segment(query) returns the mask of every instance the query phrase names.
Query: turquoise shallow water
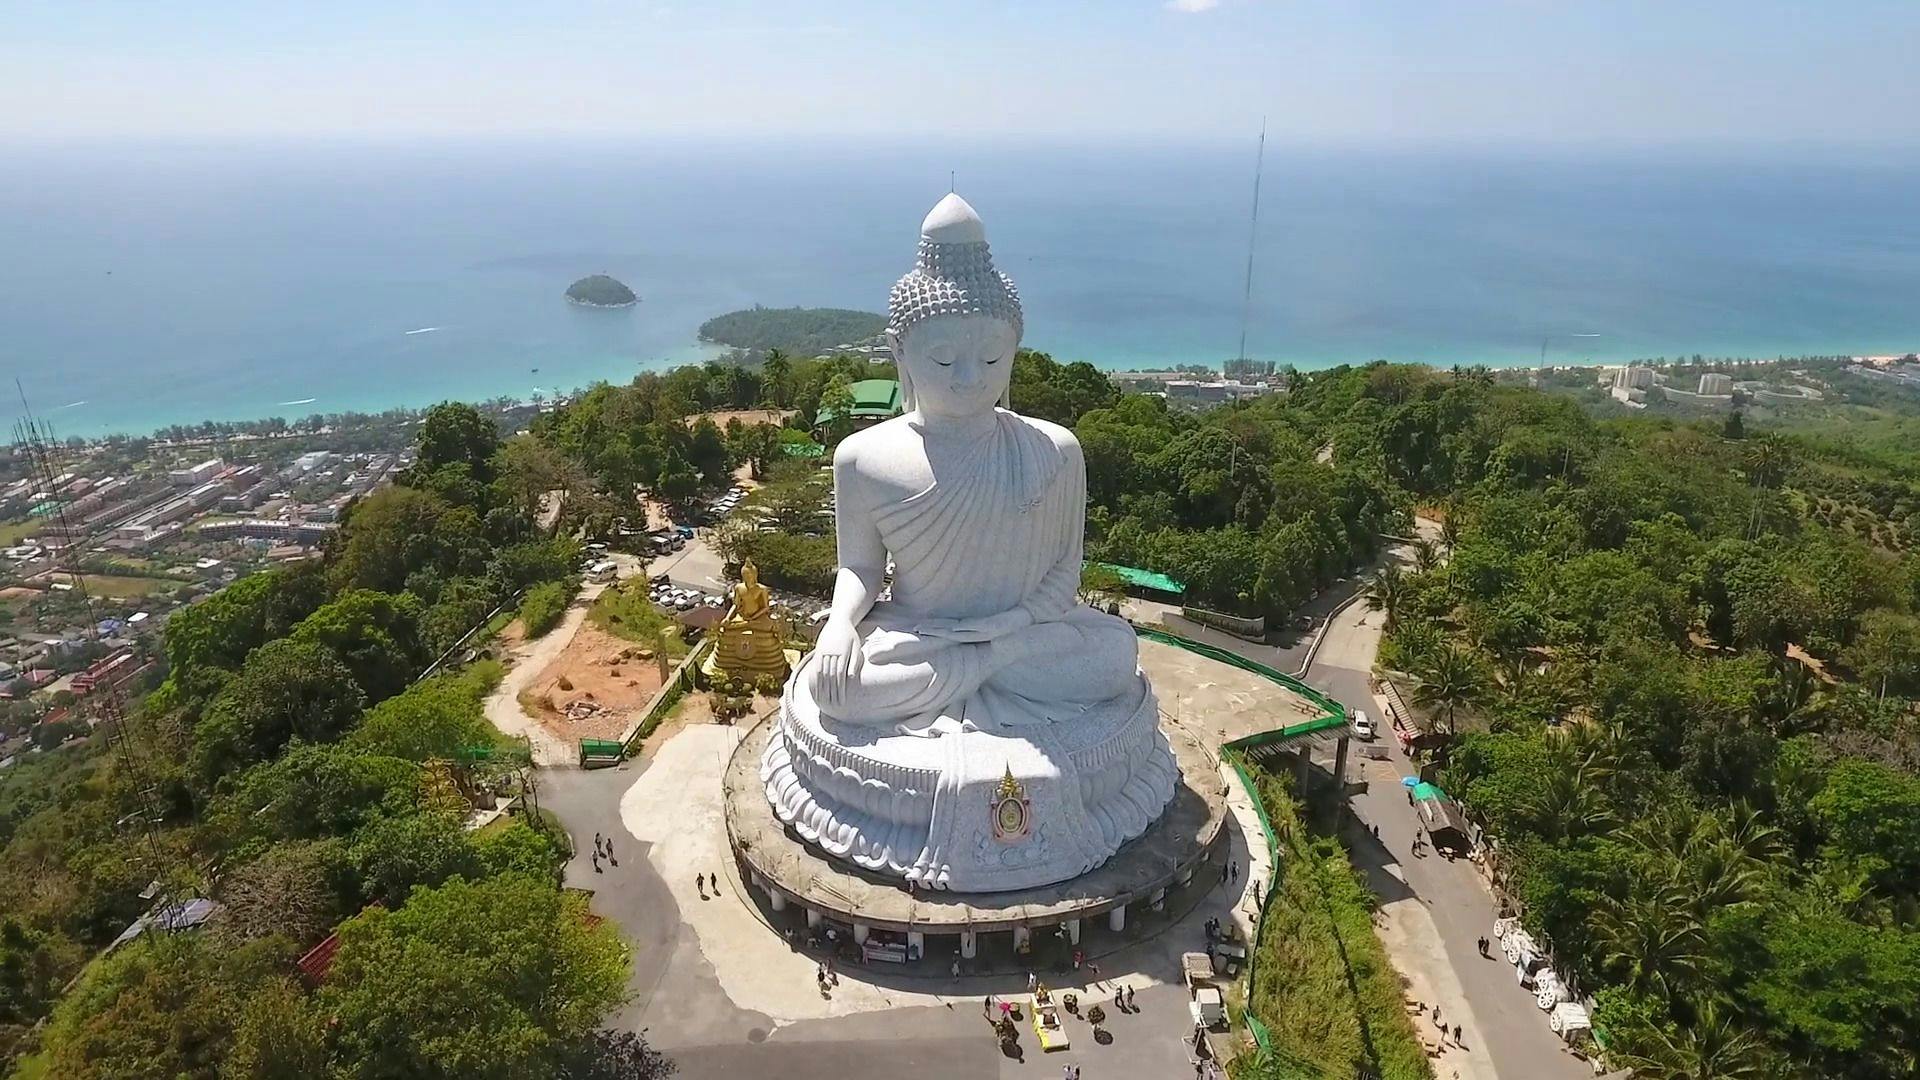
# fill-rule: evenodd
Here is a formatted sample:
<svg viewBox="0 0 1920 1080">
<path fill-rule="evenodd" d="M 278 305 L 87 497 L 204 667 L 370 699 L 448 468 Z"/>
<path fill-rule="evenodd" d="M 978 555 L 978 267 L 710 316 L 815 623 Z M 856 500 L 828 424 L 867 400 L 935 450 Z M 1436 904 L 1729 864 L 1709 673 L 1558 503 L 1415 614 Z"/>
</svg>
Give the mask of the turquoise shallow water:
<svg viewBox="0 0 1920 1080">
<path fill-rule="evenodd" d="M 0 146 L 0 374 L 20 377 L 37 410 L 68 435 L 146 429 L 172 422 L 379 408 L 570 387 L 702 356 L 693 331 L 705 316 L 754 303 L 881 307 L 889 283 L 910 264 L 918 218 L 946 190 L 949 170 L 986 219 L 998 259 L 1023 290 L 1030 346 L 1111 368 L 1219 361 L 1237 351 L 1252 157 L 1250 145 L 878 147 L 859 143 L 621 145 L 525 142 L 510 145 Z M 1783 150 L 1550 152 L 1307 148 L 1269 146 L 1248 354 L 1309 367 L 1374 358 L 1497 365 L 1562 362 L 1683 354 L 1750 355 L 1908 350 L 1920 345 L 1920 154 Z M 599 270 L 620 276 L 644 297 L 636 309 L 592 312 L 561 301 L 570 280 Z"/>
</svg>

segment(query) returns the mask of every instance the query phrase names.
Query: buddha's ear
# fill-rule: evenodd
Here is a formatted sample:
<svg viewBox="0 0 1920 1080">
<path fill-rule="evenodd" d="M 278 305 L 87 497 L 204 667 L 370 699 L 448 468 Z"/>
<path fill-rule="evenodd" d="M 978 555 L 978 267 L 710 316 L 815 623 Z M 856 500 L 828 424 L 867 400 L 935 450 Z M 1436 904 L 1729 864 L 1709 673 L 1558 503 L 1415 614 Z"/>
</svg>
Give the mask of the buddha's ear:
<svg viewBox="0 0 1920 1080">
<path fill-rule="evenodd" d="M 896 371 L 896 377 L 900 386 L 900 404 L 903 412 L 912 412 L 917 407 L 909 368 L 904 359 L 903 350 L 903 335 L 890 328 L 885 331 L 885 340 L 894 360 Z"/>
</svg>

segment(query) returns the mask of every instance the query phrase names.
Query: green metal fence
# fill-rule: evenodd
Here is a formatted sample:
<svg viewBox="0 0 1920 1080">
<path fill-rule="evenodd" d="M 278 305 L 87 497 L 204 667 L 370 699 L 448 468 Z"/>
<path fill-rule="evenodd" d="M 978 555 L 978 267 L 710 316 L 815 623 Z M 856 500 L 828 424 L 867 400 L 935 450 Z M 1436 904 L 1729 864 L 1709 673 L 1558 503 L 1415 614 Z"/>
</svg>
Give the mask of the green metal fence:
<svg viewBox="0 0 1920 1080">
<path fill-rule="evenodd" d="M 1262 1080 L 1324 1080 L 1325 1074 L 1318 1066 L 1276 1045 L 1269 1031 L 1250 1010 L 1258 967 L 1258 932 L 1279 890 L 1277 878 L 1283 872 L 1278 838 L 1255 782 L 1241 759 L 1247 751 L 1312 733 L 1344 726 L 1348 720 L 1347 710 L 1339 702 L 1294 677 L 1224 649 L 1154 629 L 1135 626 L 1137 636 L 1182 649 L 1255 674 L 1305 698 L 1322 710 L 1321 717 L 1257 733 L 1223 744 L 1227 762 L 1252 803 L 1264 834 L 1275 881 L 1269 882 L 1256 917 L 1255 939 L 1248 955 L 1248 1006 L 1242 1016 L 1260 1054 Z"/>
</svg>

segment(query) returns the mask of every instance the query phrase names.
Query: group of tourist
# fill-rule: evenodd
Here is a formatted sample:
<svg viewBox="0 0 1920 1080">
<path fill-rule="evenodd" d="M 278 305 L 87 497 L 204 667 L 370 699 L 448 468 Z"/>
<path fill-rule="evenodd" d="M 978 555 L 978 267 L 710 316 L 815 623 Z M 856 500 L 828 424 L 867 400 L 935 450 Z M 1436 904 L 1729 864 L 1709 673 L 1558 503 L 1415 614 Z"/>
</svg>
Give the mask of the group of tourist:
<svg viewBox="0 0 1920 1080">
<path fill-rule="evenodd" d="M 611 838 L 603 837 L 602 833 L 596 832 L 594 840 L 592 856 L 592 864 L 595 873 L 604 873 L 602 862 L 603 857 L 610 865 L 618 866 L 617 858 L 615 858 Z"/>
</svg>

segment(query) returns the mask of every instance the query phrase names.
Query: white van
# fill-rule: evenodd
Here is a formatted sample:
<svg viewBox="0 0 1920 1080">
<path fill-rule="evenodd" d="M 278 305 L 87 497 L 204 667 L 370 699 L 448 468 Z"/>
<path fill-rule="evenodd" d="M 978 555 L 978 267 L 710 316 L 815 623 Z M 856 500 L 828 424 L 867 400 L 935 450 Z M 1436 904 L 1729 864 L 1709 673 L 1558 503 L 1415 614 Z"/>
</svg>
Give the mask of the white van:
<svg viewBox="0 0 1920 1080">
<path fill-rule="evenodd" d="M 1377 737 L 1377 732 L 1373 721 L 1364 710 L 1354 710 L 1351 719 L 1351 728 L 1355 736 L 1365 741 L 1371 741 Z"/>
</svg>

